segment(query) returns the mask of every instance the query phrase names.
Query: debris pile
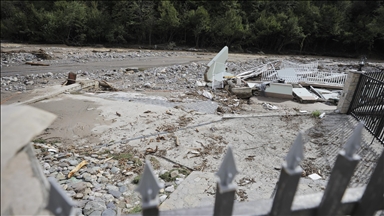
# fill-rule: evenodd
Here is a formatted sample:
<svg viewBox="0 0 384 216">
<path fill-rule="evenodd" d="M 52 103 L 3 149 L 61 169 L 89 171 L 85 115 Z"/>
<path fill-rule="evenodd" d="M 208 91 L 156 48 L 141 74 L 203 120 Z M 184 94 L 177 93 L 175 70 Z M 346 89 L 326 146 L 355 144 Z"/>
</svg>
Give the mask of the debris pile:
<svg viewBox="0 0 384 216">
<path fill-rule="evenodd" d="M 255 96 L 262 96 L 292 99 L 301 103 L 316 102 L 325 102 L 337 104 L 347 75 L 346 73 L 330 72 L 320 72 L 318 61 L 305 64 L 300 64 L 285 60 L 268 62 L 236 75 L 227 72 L 228 68 L 226 64 L 228 57 L 228 48 L 224 47 L 208 64 L 204 76 L 204 80 L 207 86 L 213 89 L 224 89 L 242 99 L 246 99 Z M 328 90 L 325 88 L 337 89 L 339 90 Z M 199 86 L 205 85 L 198 81 Z M 207 98 L 212 99 L 212 95 L 207 96 Z M 310 87 L 307 89 L 302 85 Z M 322 88 L 315 88 L 313 86 Z"/>
</svg>

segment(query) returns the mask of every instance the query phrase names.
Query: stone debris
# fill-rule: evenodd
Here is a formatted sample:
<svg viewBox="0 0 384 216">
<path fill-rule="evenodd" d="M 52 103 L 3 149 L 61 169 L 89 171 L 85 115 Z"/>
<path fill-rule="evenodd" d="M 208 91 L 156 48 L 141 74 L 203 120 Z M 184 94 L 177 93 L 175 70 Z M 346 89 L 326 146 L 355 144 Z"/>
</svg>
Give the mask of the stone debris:
<svg viewBox="0 0 384 216">
<path fill-rule="evenodd" d="M 128 214 L 141 206 L 141 196 L 133 190 L 138 186 L 133 183 L 135 177 L 142 174 L 142 167 L 144 160 L 144 155 L 133 149 L 122 144 L 106 147 L 102 145 L 80 146 L 63 147 L 61 143 L 49 143 L 49 144 L 34 142 L 33 145 L 36 149 L 44 149 L 36 155 L 47 177 L 54 176 L 67 195 L 73 198 L 76 204 L 74 207 L 75 215 L 117 215 L 118 210 L 123 214 Z M 181 184 L 190 171 L 186 171 L 180 168 L 171 170 L 154 170 L 159 177 L 160 182 L 166 183 L 167 187 L 161 190 L 159 195 L 162 203 L 167 199 L 169 193 L 175 191 L 175 186 Z M 68 177 L 71 171 L 85 161 L 89 161 L 86 165 Z M 66 149 L 77 153 L 64 157 L 57 157 Z M 139 157 L 135 157 L 124 163 L 121 158 L 129 155 L 143 155 Z M 121 149 L 121 153 L 111 153 L 117 149 Z M 51 152 L 47 149 L 57 149 L 57 152 Z M 92 148 L 94 153 L 86 157 Z M 107 158 L 103 160 L 98 160 L 95 158 Z"/>
</svg>

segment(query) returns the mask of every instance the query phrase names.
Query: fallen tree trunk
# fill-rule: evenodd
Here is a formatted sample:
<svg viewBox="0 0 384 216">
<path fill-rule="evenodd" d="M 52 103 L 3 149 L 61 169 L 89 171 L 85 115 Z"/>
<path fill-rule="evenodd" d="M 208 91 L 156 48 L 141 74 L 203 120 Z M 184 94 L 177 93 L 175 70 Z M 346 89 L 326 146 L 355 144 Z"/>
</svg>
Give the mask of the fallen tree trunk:
<svg viewBox="0 0 384 216">
<path fill-rule="evenodd" d="M 32 66 L 51 66 L 48 64 L 34 62 L 27 62 L 24 64 L 28 64 Z"/>
</svg>

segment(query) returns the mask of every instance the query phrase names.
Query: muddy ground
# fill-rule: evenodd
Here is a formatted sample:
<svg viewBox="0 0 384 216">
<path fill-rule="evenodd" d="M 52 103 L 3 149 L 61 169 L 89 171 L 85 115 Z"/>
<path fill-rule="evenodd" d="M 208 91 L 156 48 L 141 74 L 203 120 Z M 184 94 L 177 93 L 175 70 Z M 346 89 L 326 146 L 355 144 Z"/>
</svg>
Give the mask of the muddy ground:
<svg viewBox="0 0 384 216">
<path fill-rule="evenodd" d="M 229 145 L 233 147 L 237 166 L 240 173 L 236 178 L 236 182 L 241 183 L 239 187 L 244 193 L 236 199 L 240 201 L 270 198 L 272 194 L 279 176 L 281 165 L 291 145 L 299 131 L 303 132 L 305 160 L 301 164 L 305 171 L 299 185 L 299 194 L 310 193 L 324 190 L 335 158 L 356 125 L 356 121 L 350 116 L 335 114 L 336 106 L 332 104 L 319 103 L 301 104 L 293 101 L 273 98 L 255 97 L 248 99 L 239 99 L 224 90 L 211 91 L 215 96 L 212 101 L 202 96 L 199 92 L 210 89 L 206 87 L 197 87 L 194 82 L 202 80 L 206 65 L 216 53 L 183 52 L 169 51 L 90 48 L 78 48 L 58 46 L 36 46 L 17 44 L 2 44 L 2 60 L 1 75 L 2 79 L 1 94 L 1 104 L 16 104 L 36 96 L 50 93 L 52 86 L 58 86 L 65 80 L 69 71 L 76 72 L 80 79 L 107 80 L 120 91 L 110 91 L 100 88 L 92 88 L 57 96 L 31 105 L 58 115 L 56 121 L 40 135 L 34 139 L 35 144 L 39 143 L 57 149 L 59 153 L 49 153 L 41 146 L 37 152 L 37 156 L 43 165 L 47 164 L 51 167 L 56 167 L 63 163 L 63 159 L 57 159 L 56 154 L 68 154 L 64 161 L 74 160 L 79 162 L 84 159 L 91 161 L 87 168 L 94 168 L 107 159 L 111 158 L 102 169 L 109 181 L 100 183 L 100 176 L 95 177 L 97 182 L 90 181 L 96 190 L 81 193 L 85 196 L 70 195 L 84 203 L 94 200 L 96 191 L 107 194 L 106 185 L 126 185 L 130 190 L 121 198 L 99 198 L 107 202 L 113 202 L 123 213 L 134 212 L 139 197 L 132 190 L 136 186 L 132 182 L 135 177 L 140 175 L 145 158 L 151 161 L 156 173 L 160 174 L 167 170 L 180 169 L 187 170 L 184 177 L 192 170 L 212 173 L 216 172 Z M 323 71 L 329 69 L 343 71 L 356 67 L 355 60 L 319 57 L 229 54 L 229 65 L 231 71 L 236 74 L 265 62 L 282 59 L 305 63 L 319 61 Z M 374 159 L 382 150 L 382 146 L 364 130 L 364 147 L 358 151 L 364 157 L 350 186 L 361 186 L 365 184 L 374 165 Z M 62 179 L 62 173 L 70 169 L 70 165 L 65 169 L 45 169 L 46 176 L 56 176 L 67 192 L 71 191 L 70 180 Z M 27 53 L 42 48 L 53 59 L 40 59 Z M 229 119 L 222 118 L 227 114 L 260 115 L 259 117 L 248 117 Z M 25 65 L 25 61 L 45 62 L 51 66 L 35 66 Z M 321 119 L 309 115 L 317 109 L 327 115 Z M 278 106 L 277 110 L 264 109 L 263 102 Z M 319 174 L 323 178 L 315 181 L 307 176 L 313 173 Z M 382 62 L 372 62 L 370 68 L 383 68 Z M 76 176 L 78 180 L 84 179 L 84 173 L 93 173 L 87 170 Z M 174 180 L 165 179 L 166 185 L 177 184 Z M 212 196 L 213 190 L 207 188 L 207 196 Z M 77 206 L 85 216 L 84 205 Z M 135 68 L 139 70 L 127 72 L 126 68 Z M 306 110 L 308 114 L 300 114 L 298 110 Z M 112 172 L 112 167 L 118 168 L 120 172 Z M 161 192 L 169 197 L 171 192 Z M 11 51 L 24 52 L 9 54 Z"/>
</svg>

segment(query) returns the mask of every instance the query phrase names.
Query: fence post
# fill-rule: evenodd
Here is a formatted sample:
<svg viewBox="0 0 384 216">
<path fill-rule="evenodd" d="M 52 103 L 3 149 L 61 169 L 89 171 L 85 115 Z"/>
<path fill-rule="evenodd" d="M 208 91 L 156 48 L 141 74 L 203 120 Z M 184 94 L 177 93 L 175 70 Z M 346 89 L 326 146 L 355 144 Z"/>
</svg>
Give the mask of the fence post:
<svg viewBox="0 0 384 216">
<path fill-rule="evenodd" d="M 236 190 L 236 184 L 233 183 L 233 179 L 238 172 L 234 159 L 233 153 L 231 147 L 228 147 L 227 153 L 224 158 L 216 175 L 218 176 L 218 180 L 215 200 L 214 209 L 214 216 L 232 215 L 234 202 L 234 198 Z"/>
<path fill-rule="evenodd" d="M 302 135 L 303 134 L 299 133 L 291 148 L 286 157 L 286 162 L 283 163 L 279 179 L 277 186 L 277 191 L 273 201 L 272 209 L 271 210 L 270 215 L 289 215 L 291 212 L 291 207 L 293 200 L 302 172 L 302 170 L 299 165 L 300 162 L 303 158 L 303 146 Z"/>
<path fill-rule="evenodd" d="M 50 211 L 56 216 L 64 216 L 71 215 L 72 213 L 72 209 L 73 203 L 71 198 L 67 195 L 56 181 L 54 177 L 49 177 L 48 180 L 50 184 L 49 198 L 48 206 L 47 204 L 46 209 Z"/>
<path fill-rule="evenodd" d="M 362 73 L 361 71 L 351 70 L 350 70 L 348 74 L 343 88 L 343 92 L 338 103 L 337 109 L 343 114 L 347 113 L 351 104 L 352 100 L 353 100 L 356 89 L 358 86 L 359 80 Z"/>
<path fill-rule="evenodd" d="M 361 143 L 361 136 L 362 130 L 364 126 L 361 122 L 359 122 L 353 133 L 345 145 L 343 150 L 341 150 L 336 160 L 335 164 L 333 168 L 326 188 L 316 215 L 337 215 L 340 204 L 345 191 L 357 165 L 360 159 L 360 158 L 355 152 L 359 147 Z"/>
<path fill-rule="evenodd" d="M 384 183 L 384 150 L 377 162 L 376 167 L 374 171 L 371 176 L 370 180 L 366 187 L 365 191 L 360 201 L 356 206 L 354 212 L 353 210 L 352 215 L 372 215 L 384 204 L 384 200 L 383 196 L 384 192 L 383 181 Z"/>
<path fill-rule="evenodd" d="M 159 191 L 163 186 L 162 184 L 158 182 L 153 172 L 153 170 L 149 162 L 146 160 L 143 174 L 139 180 L 139 184 L 135 191 L 140 193 L 142 197 L 142 212 L 143 216 L 150 215 L 157 216 L 159 215 L 159 211 L 158 207 L 159 201 L 157 196 Z"/>
</svg>

